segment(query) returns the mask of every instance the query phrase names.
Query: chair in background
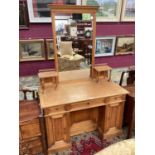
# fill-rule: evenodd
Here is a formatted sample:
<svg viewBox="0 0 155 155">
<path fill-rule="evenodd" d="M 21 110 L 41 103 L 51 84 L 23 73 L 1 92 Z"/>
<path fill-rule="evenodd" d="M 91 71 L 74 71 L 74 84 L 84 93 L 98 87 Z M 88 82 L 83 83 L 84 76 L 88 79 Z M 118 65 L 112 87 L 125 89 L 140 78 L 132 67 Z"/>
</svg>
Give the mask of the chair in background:
<svg viewBox="0 0 155 155">
<path fill-rule="evenodd" d="M 22 155 L 35 155 L 39 153 L 44 153 L 44 155 L 47 155 L 46 148 L 45 133 L 44 124 L 44 120 L 42 116 L 42 112 L 40 108 L 39 103 L 38 92 L 33 90 L 23 89 L 25 90 L 20 90 L 20 93 L 23 93 L 23 97 L 19 102 L 19 143 L 19 154 Z"/>
<path fill-rule="evenodd" d="M 62 41 L 60 44 L 60 48 L 58 54 L 58 63 L 59 71 L 72 70 L 80 69 L 80 64 L 83 60 L 84 62 L 84 57 L 82 55 L 78 54 L 76 54 L 73 50 L 72 45 L 72 41 Z"/>
<path fill-rule="evenodd" d="M 126 98 L 125 106 L 124 111 L 124 124 L 127 124 L 128 128 L 127 138 L 130 138 L 131 137 L 131 133 L 135 123 L 135 69 L 133 68 L 129 68 L 129 70 L 127 71 L 122 72 L 121 78 L 120 81 L 120 85 L 122 86 L 129 91 L 129 93 Z M 126 85 L 124 85 L 125 81 L 124 83 L 125 76 L 126 78 Z M 128 74 L 128 77 L 126 77 L 126 74 Z"/>
</svg>

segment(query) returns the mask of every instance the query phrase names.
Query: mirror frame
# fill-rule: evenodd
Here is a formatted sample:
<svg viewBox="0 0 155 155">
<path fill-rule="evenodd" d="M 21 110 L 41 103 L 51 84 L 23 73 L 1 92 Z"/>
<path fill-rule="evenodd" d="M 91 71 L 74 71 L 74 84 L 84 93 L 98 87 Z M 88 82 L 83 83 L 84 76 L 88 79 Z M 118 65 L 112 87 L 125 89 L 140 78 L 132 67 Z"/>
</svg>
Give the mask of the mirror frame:
<svg viewBox="0 0 155 155">
<path fill-rule="evenodd" d="M 55 21 L 55 17 L 57 13 L 82 13 L 80 14 L 84 13 L 88 13 L 92 15 L 93 16 L 92 25 L 93 29 L 92 38 L 92 62 L 90 72 L 90 77 L 93 77 L 94 73 L 93 75 L 93 70 L 92 68 L 94 67 L 95 61 L 94 63 L 95 59 L 96 41 L 96 11 L 98 10 L 99 6 L 90 6 L 74 5 L 58 5 L 48 4 L 48 8 L 49 7 L 51 11 L 52 25 L 53 38 L 54 54 L 55 69 L 58 73 L 59 69 L 58 71 L 58 58 L 57 54 L 56 39 L 56 32 Z"/>
</svg>

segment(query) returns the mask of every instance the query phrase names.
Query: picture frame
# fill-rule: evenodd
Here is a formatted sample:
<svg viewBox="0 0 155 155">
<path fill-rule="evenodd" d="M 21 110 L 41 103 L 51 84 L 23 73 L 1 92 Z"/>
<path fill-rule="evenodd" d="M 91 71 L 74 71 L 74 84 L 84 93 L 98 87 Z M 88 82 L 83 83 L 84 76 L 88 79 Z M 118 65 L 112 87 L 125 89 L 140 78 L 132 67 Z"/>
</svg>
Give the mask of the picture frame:
<svg viewBox="0 0 155 155">
<path fill-rule="evenodd" d="M 115 54 L 115 55 L 119 55 L 134 54 L 135 52 L 135 37 L 133 36 L 121 36 L 117 37 L 116 43 Z"/>
<path fill-rule="evenodd" d="M 135 20 L 135 0 L 125 0 L 123 1 L 122 10 L 121 17 L 121 21 L 128 22 L 134 22 Z"/>
<path fill-rule="evenodd" d="M 96 40 L 96 48 L 95 57 L 112 56 L 114 55 L 115 47 L 116 37 L 114 36 L 110 36 L 108 37 L 97 37 Z"/>
<path fill-rule="evenodd" d="M 28 29 L 29 27 L 29 20 L 27 6 L 27 1 L 25 0 L 19 0 L 19 29 Z"/>
<path fill-rule="evenodd" d="M 51 3 L 55 4 L 59 4 L 76 5 L 80 5 L 80 0 L 58 0 L 60 1 L 56 0 L 43 0 L 45 1 L 39 0 L 27 0 L 28 10 L 30 21 L 32 23 L 49 23 L 53 22 L 51 20 L 50 9 L 48 8 L 48 4 Z M 63 16 L 59 16 L 55 19 L 68 19 L 68 16 L 65 16 L 61 15 Z"/>
<path fill-rule="evenodd" d="M 120 21 L 121 9 L 122 4 L 122 0 L 112 0 L 114 1 L 108 0 L 99 0 L 93 1 L 87 0 L 83 0 L 81 1 L 82 5 L 98 5 L 99 7 L 99 8 L 96 14 L 96 22 L 116 22 Z"/>
<path fill-rule="evenodd" d="M 49 60 L 53 60 L 54 58 L 54 52 L 53 39 L 46 39 L 46 43 L 47 55 L 47 59 Z"/>
<path fill-rule="evenodd" d="M 42 39 L 35 39 L 31 40 L 20 40 L 19 43 L 19 50 L 20 58 L 20 62 L 27 61 L 34 61 L 45 60 L 45 51 L 44 40 Z"/>
</svg>

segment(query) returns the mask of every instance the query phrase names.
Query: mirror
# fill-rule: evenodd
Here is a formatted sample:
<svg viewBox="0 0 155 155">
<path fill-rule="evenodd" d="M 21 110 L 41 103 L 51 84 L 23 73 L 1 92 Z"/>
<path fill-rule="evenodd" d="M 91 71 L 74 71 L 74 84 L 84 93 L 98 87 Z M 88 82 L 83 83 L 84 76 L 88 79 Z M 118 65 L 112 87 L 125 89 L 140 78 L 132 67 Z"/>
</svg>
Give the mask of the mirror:
<svg viewBox="0 0 155 155">
<path fill-rule="evenodd" d="M 93 17 L 89 14 L 76 14 L 78 13 L 70 14 L 58 14 L 57 12 L 55 21 L 56 33 L 56 43 L 58 62 L 58 68 L 59 72 L 64 71 L 74 70 L 89 69 L 92 63 L 92 21 Z"/>
<path fill-rule="evenodd" d="M 54 50 L 55 66 L 55 70 L 58 72 L 74 70 L 90 69 L 90 74 L 91 78 L 93 76 L 94 58 L 95 49 L 96 29 L 96 12 L 98 8 L 98 6 L 92 6 L 70 5 L 54 5 L 50 4 L 47 6 L 49 6 L 51 10 L 52 24 L 53 40 Z"/>
</svg>

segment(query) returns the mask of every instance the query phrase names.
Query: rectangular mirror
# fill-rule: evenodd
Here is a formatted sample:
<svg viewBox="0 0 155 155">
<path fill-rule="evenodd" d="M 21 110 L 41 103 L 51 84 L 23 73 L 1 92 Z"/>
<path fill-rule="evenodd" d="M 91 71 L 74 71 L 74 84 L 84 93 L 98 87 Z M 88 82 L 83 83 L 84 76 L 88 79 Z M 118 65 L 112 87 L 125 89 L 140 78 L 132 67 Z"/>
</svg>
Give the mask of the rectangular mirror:
<svg viewBox="0 0 155 155">
<path fill-rule="evenodd" d="M 56 43 L 58 62 L 58 70 L 59 72 L 64 71 L 74 70 L 89 69 L 92 63 L 92 29 L 93 31 L 92 25 L 92 21 L 93 17 L 89 14 L 80 13 L 66 14 L 62 14 L 58 13 L 57 12 L 56 17 L 60 16 L 59 20 L 55 20 L 56 34 Z M 61 16 L 66 17 L 65 21 L 63 18 L 61 21 Z"/>
<path fill-rule="evenodd" d="M 83 70 L 85 69 L 90 71 L 90 77 L 94 76 L 93 75 L 94 59 L 95 49 L 96 27 L 96 12 L 98 8 L 98 6 L 88 6 L 66 5 L 56 5 L 48 4 L 51 9 L 52 27 L 53 37 L 54 53 L 55 65 L 55 69 L 57 72 L 72 71 L 78 71 Z"/>
</svg>

